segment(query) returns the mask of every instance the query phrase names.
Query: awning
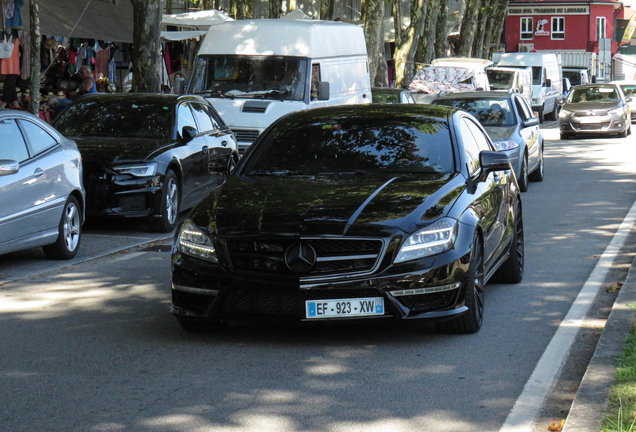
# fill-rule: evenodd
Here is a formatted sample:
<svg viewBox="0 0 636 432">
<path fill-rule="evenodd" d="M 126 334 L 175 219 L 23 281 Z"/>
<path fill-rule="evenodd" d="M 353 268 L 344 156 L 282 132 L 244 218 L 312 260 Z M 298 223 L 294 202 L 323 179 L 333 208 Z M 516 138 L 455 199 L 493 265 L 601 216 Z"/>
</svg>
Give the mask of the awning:
<svg viewBox="0 0 636 432">
<path fill-rule="evenodd" d="M 212 25 L 213 25 L 228 21 L 232 21 L 233 19 L 224 13 L 217 10 L 206 10 L 202 11 L 177 14 L 164 15 L 162 21 L 162 25 L 169 25 L 181 27 L 187 27 L 195 29 L 207 30 Z"/>
<path fill-rule="evenodd" d="M 101 0 L 39 0 L 40 24 L 42 35 L 104 40 L 120 42 L 133 42 L 133 12 L 131 0 L 121 0 L 116 2 Z M 20 10 L 23 23 L 18 29 L 29 30 L 29 0 L 24 0 L 24 4 Z M 0 25 L 3 29 L 3 21 Z"/>
<path fill-rule="evenodd" d="M 198 37 L 203 36 L 208 32 L 204 30 L 199 30 L 197 31 L 161 31 L 161 39 L 172 41 L 186 40 Z"/>
<path fill-rule="evenodd" d="M 311 19 L 311 17 L 303 12 L 301 9 L 295 9 L 290 12 L 282 17 L 280 18 L 283 19 Z"/>
</svg>

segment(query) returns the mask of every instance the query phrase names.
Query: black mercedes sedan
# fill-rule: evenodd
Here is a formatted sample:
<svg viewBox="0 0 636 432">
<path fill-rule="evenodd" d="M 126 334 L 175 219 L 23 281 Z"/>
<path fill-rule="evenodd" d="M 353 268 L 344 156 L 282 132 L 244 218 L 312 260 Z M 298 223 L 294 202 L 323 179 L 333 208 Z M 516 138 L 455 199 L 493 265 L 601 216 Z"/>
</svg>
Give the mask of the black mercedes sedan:
<svg viewBox="0 0 636 432">
<path fill-rule="evenodd" d="M 211 190 L 224 181 L 227 172 L 211 163 L 211 159 L 224 154 L 231 165 L 239 161 L 236 138 L 209 102 L 202 97 L 164 94 L 129 94 L 114 95 L 104 94 L 87 95 L 74 102 L 52 123 L 56 129 L 76 142 L 83 159 L 87 218 L 101 217 L 147 218 L 157 232 L 171 232 L 176 225 L 179 212 L 194 206 Z"/>
<path fill-rule="evenodd" d="M 434 319 L 440 332 L 473 333 L 481 328 L 484 310 L 484 285 L 494 276 L 501 282 L 520 283 L 524 268 L 524 238 L 520 192 L 507 155 L 497 151 L 479 122 L 467 112 L 449 107 L 408 104 L 386 105 L 374 104 L 313 109 L 290 114 L 273 123 L 250 148 L 228 179 L 199 203 L 176 232 L 172 252 L 172 313 L 186 331 L 204 331 L 234 319 L 269 318 L 302 321 L 324 321 L 362 319 Z"/>
</svg>

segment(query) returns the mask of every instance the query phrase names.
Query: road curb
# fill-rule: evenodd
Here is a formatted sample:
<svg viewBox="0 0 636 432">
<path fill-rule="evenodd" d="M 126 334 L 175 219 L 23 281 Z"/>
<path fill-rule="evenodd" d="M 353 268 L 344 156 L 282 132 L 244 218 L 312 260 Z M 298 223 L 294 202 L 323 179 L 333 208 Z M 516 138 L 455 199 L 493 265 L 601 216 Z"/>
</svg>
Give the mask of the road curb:
<svg viewBox="0 0 636 432">
<path fill-rule="evenodd" d="M 615 359 L 622 352 L 625 340 L 628 336 L 635 316 L 634 308 L 628 306 L 636 302 L 636 271 L 632 265 L 610 313 L 589 365 L 579 387 L 563 428 L 563 432 L 599 432 L 603 421 L 615 375 L 617 369 Z"/>
</svg>

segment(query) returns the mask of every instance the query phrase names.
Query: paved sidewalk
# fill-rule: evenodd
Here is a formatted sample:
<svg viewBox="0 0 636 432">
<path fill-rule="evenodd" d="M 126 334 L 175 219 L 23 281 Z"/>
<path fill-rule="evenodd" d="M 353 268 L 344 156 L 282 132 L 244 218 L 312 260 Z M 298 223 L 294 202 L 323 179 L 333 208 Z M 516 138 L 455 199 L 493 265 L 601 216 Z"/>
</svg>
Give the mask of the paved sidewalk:
<svg viewBox="0 0 636 432">
<path fill-rule="evenodd" d="M 621 353 L 635 316 L 634 308 L 628 306 L 636 302 L 636 269 L 632 266 L 613 306 L 593 356 L 581 383 L 563 429 L 564 432 L 599 432 L 605 413 L 611 388 L 613 384 L 616 371 L 615 357 Z"/>
</svg>

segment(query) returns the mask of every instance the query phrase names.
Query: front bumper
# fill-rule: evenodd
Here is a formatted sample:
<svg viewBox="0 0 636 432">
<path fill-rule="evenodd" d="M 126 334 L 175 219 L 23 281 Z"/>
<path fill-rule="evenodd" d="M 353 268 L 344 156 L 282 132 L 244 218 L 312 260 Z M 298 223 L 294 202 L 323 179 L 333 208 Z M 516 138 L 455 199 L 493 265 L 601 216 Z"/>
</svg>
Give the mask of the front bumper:
<svg viewBox="0 0 636 432">
<path fill-rule="evenodd" d="M 94 216 L 123 217 L 148 217 L 158 213 L 161 206 L 162 175 L 141 178 L 128 175 L 112 175 L 104 172 L 100 177 L 90 176 L 85 183 L 87 199 L 87 214 Z"/>
<path fill-rule="evenodd" d="M 561 132 L 570 133 L 593 134 L 598 133 L 619 133 L 624 132 L 631 119 L 628 120 L 626 115 L 609 115 L 589 116 L 581 116 L 569 115 L 561 117 L 559 121 L 559 127 Z"/>
<path fill-rule="evenodd" d="M 454 249 L 435 256 L 398 265 L 391 265 L 369 276 L 346 279 L 336 277 L 318 283 L 302 284 L 298 278 L 262 275 L 233 274 L 224 267 L 187 256 L 173 248 L 172 265 L 172 302 L 171 313 L 178 318 L 194 320 L 263 319 L 283 319 L 299 321 L 306 321 L 305 302 L 309 300 L 325 300 L 376 297 L 384 297 L 385 315 L 367 317 L 342 317 L 321 319 L 330 321 L 355 319 L 388 318 L 403 320 L 414 319 L 430 319 L 439 321 L 453 318 L 467 311 L 464 301 L 465 289 L 470 258 L 470 249 Z M 470 241 L 460 243 L 459 235 L 456 243 L 471 245 Z"/>
</svg>

